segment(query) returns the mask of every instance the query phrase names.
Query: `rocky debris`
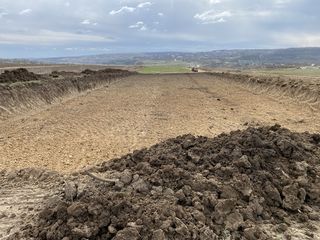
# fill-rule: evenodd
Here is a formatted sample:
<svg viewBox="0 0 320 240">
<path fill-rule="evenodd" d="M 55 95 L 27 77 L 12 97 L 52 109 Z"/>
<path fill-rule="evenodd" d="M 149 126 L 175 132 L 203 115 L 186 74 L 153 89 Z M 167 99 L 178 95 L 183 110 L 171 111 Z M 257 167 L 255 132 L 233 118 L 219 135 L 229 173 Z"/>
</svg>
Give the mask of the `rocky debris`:
<svg viewBox="0 0 320 240">
<path fill-rule="evenodd" d="M 301 223 L 308 229 L 308 221 L 319 219 L 320 159 L 320 145 L 315 135 L 304 133 L 293 133 L 276 125 L 272 127 L 250 128 L 243 131 L 235 131 L 228 134 L 222 134 L 215 138 L 199 137 L 187 135 L 168 140 L 146 149 L 134 152 L 121 158 L 106 162 L 95 168 L 96 173 L 103 176 L 120 179 L 113 184 L 89 178 L 81 195 L 72 195 L 73 201 L 65 198 L 55 201 L 45 207 L 34 225 L 27 227 L 23 234 L 28 239 L 48 239 L 52 240 L 65 239 L 73 240 L 84 239 L 150 239 L 154 240 L 181 239 L 271 239 L 270 232 L 265 230 L 264 225 L 271 225 L 277 233 L 289 236 L 288 230 L 292 224 Z"/>
<path fill-rule="evenodd" d="M 23 68 L 19 68 L 17 69 L 11 71 L 7 70 L 6 70 L 1 74 L 0 75 L 0 83 L 8 83 L 23 82 L 39 80 L 41 78 L 40 75 L 38 75 L 28 71 L 27 69 Z"/>
</svg>

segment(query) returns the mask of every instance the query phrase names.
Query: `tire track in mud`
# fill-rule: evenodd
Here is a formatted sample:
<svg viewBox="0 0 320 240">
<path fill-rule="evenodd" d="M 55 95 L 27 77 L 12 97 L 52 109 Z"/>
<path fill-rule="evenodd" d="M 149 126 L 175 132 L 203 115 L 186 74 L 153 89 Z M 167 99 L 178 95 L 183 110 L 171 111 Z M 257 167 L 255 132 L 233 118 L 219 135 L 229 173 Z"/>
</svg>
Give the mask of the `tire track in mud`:
<svg viewBox="0 0 320 240">
<path fill-rule="evenodd" d="M 14 234 L 20 230 L 21 225 L 29 222 L 35 214 L 37 214 L 43 207 L 44 202 L 48 199 L 55 196 L 59 196 L 58 188 L 53 186 L 53 184 L 48 183 L 46 187 L 42 185 L 32 182 L 21 182 L 12 184 L 11 180 L 3 181 L 2 179 L 2 185 L 0 191 L 0 239 L 3 240 L 7 239 L 9 237 L 13 237 L 15 240 Z"/>
</svg>

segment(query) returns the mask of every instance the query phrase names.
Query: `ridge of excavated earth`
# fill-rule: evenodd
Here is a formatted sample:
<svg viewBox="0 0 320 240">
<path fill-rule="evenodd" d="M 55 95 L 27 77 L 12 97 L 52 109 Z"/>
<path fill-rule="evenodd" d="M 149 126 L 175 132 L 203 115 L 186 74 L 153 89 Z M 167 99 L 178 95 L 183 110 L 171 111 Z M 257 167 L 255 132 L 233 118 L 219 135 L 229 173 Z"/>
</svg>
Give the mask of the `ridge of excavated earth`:
<svg viewBox="0 0 320 240">
<path fill-rule="evenodd" d="M 298 77 L 292 76 L 291 78 L 284 76 L 280 77 L 264 76 L 256 76 L 244 74 L 230 73 L 226 72 L 212 72 L 211 75 L 233 81 L 239 82 L 256 91 L 262 93 L 273 93 L 279 96 L 286 96 L 290 97 L 295 101 L 307 103 L 310 106 L 320 109 L 320 86 L 319 79 L 314 79 L 306 77 Z"/>
<path fill-rule="evenodd" d="M 21 68 L 10 71 L 7 70 L 0 75 L 0 120 L 12 117 L 18 114 L 30 112 L 31 109 L 43 108 L 48 105 L 58 102 L 66 98 L 74 97 L 86 91 L 106 86 L 117 79 L 129 76 L 136 73 L 125 70 L 117 69 L 104 69 L 96 71 L 87 69 L 79 73 L 60 71 L 55 71 L 50 74 L 36 74 L 28 71 L 27 69 Z"/>
<path fill-rule="evenodd" d="M 320 229 L 320 134 L 295 133 L 276 125 L 271 127 L 250 128 L 211 138 L 186 135 L 164 141 L 147 149 L 143 149 L 72 175 L 59 181 L 64 181 L 64 190 L 60 190 L 60 196 L 49 200 L 39 208 L 39 213 L 30 218 L 29 224 L 24 224 L 17 233 L 7 239 L 48 239 L 52 240 L 109 239 L 150 239 L 154 240 L 163 239 L 307 239 L 319 239 Z M 9 174 L 14 180 L 31 177 L 29 172 L 20 172 L 15 175 Z"/>
</svg>

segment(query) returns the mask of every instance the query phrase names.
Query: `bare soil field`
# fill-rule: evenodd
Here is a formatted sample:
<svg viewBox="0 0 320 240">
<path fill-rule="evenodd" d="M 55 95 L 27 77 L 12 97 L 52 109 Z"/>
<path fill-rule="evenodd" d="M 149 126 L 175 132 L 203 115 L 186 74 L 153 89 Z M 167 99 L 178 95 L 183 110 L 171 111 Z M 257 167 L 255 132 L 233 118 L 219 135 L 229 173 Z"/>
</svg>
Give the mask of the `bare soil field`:
<svg viewBox="0 0 320 240">
<path fill-rule="evenodd" d="M 134 74 L 136 73 L 120 69 L 106 69 L 95 71 L 88 69 L 78 73 L 62 71 L 54 71 L 50 74 L 36 74 L 24 68 L 18 68 L 11 71 L 7 70 L 0 74 L 0 119 L 11 118 L 9 117 L 25 112 L 29 113 L 31 109 L 40 109 L 46 106 L 70 97 L 75 96 L 86 91 L 102 86 L 106 86 L 116 79 Z"/>
<path fill-rule="evenodd" d="M 88 68 L 92 70 L 102 70 L 106 68 L 125 69 L 135 70 L 135 68 L 133 67 L 116 66 L 96 65 L 85 65 L 77 64 L 79 65 L 65 64 L 53 64 L 55 65 L 42 64 L 36 65 L 32 64 L 28 65 L 24 64 L 16 65 L 18 64 L 1 64 L 0 62 L 0 74 L 7 70 L 13 70 L 19 68 L 24 68 L 31 72 L 38 74 L 48 74 L 54 71 L 62 71 L 75 72 L 79 72 L 83 71 Z"/>
<path fill-rule="evenodd" d="M 167 74 L 133 75 L 96 86 L 88 91 L 81 91 L 58 102 L 36 108 L 30 102 L 30 111 L 17 111 L 8 116 L 4 111 L 0 125 L 0 179 L 2 185 L 0 203 L 0 237 L 12 239 L 179 239 L 319 239 L 320 140 L 320 112 L 318 106 L 317 85 L 312 86 L 312 94 L 308 88 L 299 85 L 299 93 L 281 90 L 282 85 L 291 86 L 290 82 L 274 84 L 274 80 L 260 84 L 256 79 L 222 74 Z M 280 124 L 286 128 L 261 126 Z"/>
<path fill-rule="evenodd" d="M 320 132 L 320 112 L 314 109 L 307 104 L 294 101 L 288 97 L 281 97 L 258 93 L 238 83 L 205 74 L 184 74 L 182 75 L 139 75 L 130 77 L 114 83 L 107 87 L 92 91 L 35 113 L 5 120 L 0 123 L 0 131 L 1 147 L 0 164 L 1 168 L 23 168 L 31 166 L 35 166 L 53 170 L 68 172 L 80 169 L 85 166 L 123 155 L 134 150 L 153 145 L 162 140 L 180 135 L 189 133 L 195 135 L 214 136 L 220 133 L 245 128 L 249 125 L 271 125 L 277 123 L 292 130 L 300 132 L 306 131 L 315 132 Z"/>
</svg>

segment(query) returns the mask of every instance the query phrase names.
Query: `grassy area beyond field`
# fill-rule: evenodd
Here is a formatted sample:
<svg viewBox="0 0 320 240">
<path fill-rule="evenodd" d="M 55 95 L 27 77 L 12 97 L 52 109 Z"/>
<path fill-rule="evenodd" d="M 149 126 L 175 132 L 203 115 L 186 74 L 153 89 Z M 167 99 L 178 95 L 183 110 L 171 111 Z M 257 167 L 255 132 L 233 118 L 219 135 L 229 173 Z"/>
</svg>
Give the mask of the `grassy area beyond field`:
<svg viewBox="0 0 320 240">
<path fill-rule="evenodd" d="M 191 71 L 190 68 L 185 67 L 187 66 L 177 65 L 153 65 L 151 66 L 143 66 L 141 69 L 137 70 L 141 73 L 145 74 L 160 73 L 187 73 Z"/>
</svg>

